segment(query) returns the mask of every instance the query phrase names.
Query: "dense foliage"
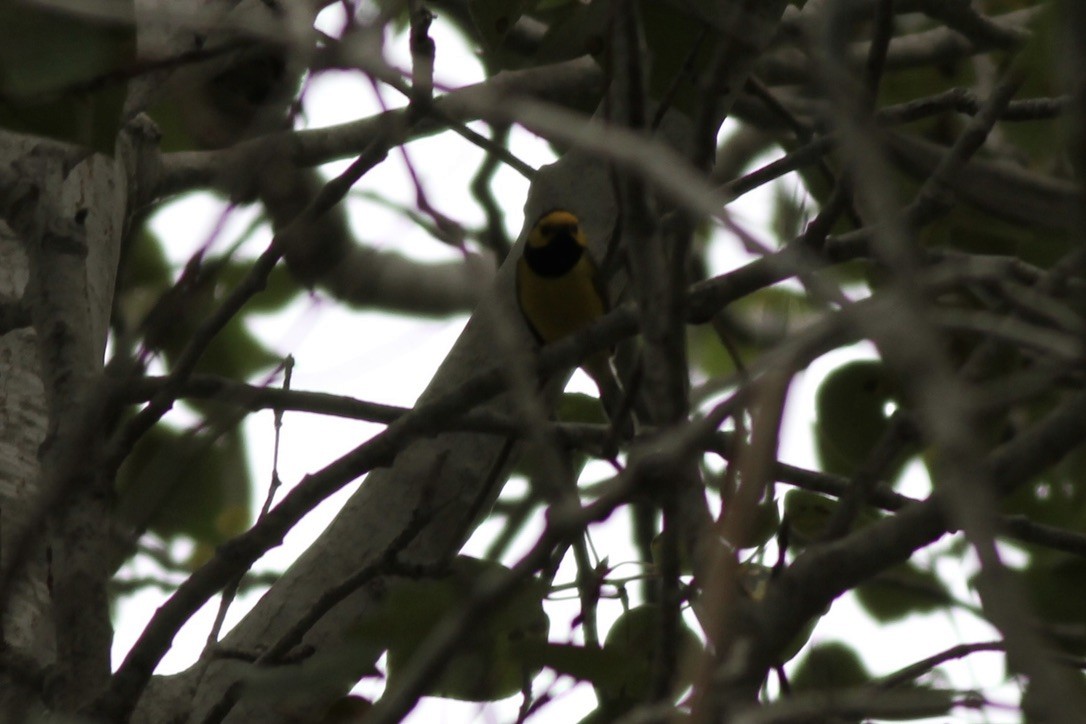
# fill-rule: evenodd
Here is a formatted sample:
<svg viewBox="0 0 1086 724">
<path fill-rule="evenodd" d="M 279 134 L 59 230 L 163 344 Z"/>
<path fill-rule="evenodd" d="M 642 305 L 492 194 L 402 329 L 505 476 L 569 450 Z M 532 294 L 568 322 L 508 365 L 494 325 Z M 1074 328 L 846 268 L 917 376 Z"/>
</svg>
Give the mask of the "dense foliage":
<svg viewBox="0 0 1086 724">
<path fill-rule="evenodd" d="M 323 721 L 397 721 L 425 695 L 487 703 L 518 696 L 499 716 L 543 722 L 560 709 L 572 681 L 595 694 L 584 721 L 838 721 L 1010 716 L 1071 723 L 1086 700 L 1086 510 L 1083 204 L 1086 13 L 1072 0 L 747 0 L 473 0 L 247 3 L 187 28 L 184 12 L 165 19 L 184 39 L 162 51 L 135 50 L 148 19 L 118 0 L 74 22 L 60 6 L 0 2 L 0 127 L 121 159 L 138 136 L 141 160 L 129 164 L 128 231 L 116 273 L 105 375 L 112 383 L 99 466 L 116 493 L 106 522 L 126 538 L 110 567 L 115 598 L 158 586 L 171 601 L 83 711 L 113 719 L 179 705 L 197 721 L 242 720 L 254 700 Z M 345 307 L 440 318 L 477 310 L 437 378 L 413 409 L 374 404 L 333 390 L 292 390 L 292 361 L 253 331 L 253 321 L 316 296 Z M 581 216 L 608 280 L 614 311 L 583 334 L 537 352 L 518 315 L 503 264 L 521 253 L 494 170 L 508 165 L 531 183 L 525 226 L 557 204 Z M 304 412 L 379 423 L 384 430 L 299 480 L 256 480 L 247 461 L 256 453 L 241 429 L 246 416 L 264 409 L 289 418 Z M 158 705 L 147 680 L 178 629 L 204 601 L 256 588 L 295 602 L 206 649 L 198 665 L 176 677 L 198 695 Z M 206 189 L 263 213 L 256 225 L 211 239 L 180 266 L 147 221 L 177 193 Z M 285 577 L 245 574 L 315 505 L 360 476 L 368 502 L 340 515 L 357 539 L 329 532 Z M 313 81 L 328 73 L 351 73 L 406 99 L 397 109 L 330 128 L 298 131 Z M 454 261 L 430 266 L 403 256 L 393 242 L 375 251 L 341 203 L 352 186 L 457 252 Z M 624 440 L 592 397 L 542 387 L 599 349 L 611 350 L 639 430 Z M 485 160 L 452 179 L 424 153 L 410 157 L 415 203 L 388 201 L 367 175 L 420 137 L 481 147 Z M 480 60 L 486 77 L 473 89 L 435 89 L 445 57 L 430 35 L 451 26 Z M 812 420 L 810 465 L 785 464 L 781 440 L 787 419 Z M 519 160 L 519 128 L 549 140 L 558 162 L 544 171 Z M 434 208 L 424 188 L 443 183 L 471 186 L 474 208 Z M 770 207 L 756 223 L 731 211 L 767 188 Z M 344 157 L 354 162 L 327 182 L 313 168 Z M 626 520 L 632 541 L 602 535 L 607 520 Z M 481 526 L 483 558 L 456 553 Z M 409 68 L 389 62 L 386 47 L 408 44 Z M 399 494 L 379 492 L 375 469 L 397 481 Z M 368 334 L 362 315 L 342 343 Z M 816 380 L 811 410 L 796 393 Z M 2 330 L 27 325 L 13 310 Z"/>
</svg>

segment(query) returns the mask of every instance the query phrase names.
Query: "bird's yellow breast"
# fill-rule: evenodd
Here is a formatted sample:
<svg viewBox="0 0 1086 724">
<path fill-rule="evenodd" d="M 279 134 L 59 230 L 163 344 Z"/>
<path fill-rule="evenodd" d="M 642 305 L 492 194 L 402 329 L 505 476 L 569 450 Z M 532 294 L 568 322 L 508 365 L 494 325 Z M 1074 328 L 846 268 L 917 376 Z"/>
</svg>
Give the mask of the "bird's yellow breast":
<svg viewBox="0 0 1086 724">
<path fill-rule="evenodd" d="M 595 279 L 596 269 L 591 259 L 585 253 L 568 272 L 557 277 L 544 277 L 532 271 L 523 257 L 517 263 L 517 288 L 518 302 L 527 320 L 541 341 L 549 343 L 567 336 L 587 326 L 606 312 L 605 303 L 598 290 Z"/>
</svg>

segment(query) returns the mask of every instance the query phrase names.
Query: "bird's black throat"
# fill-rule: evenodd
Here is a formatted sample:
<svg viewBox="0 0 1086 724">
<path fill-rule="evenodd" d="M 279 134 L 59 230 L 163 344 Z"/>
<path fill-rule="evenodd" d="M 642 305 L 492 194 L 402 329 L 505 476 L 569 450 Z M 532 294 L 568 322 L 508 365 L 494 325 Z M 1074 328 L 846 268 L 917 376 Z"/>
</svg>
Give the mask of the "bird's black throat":
<svg viewBox="0 0 1086 724">
<path fill-rule="evenodd" d="M 551 278 L 559 277 L 570 271 L 577 263 L 585 251 L 584 247 L 576 241 L 570 232 L 564 229 L 556 232 L 545 246 L 539 247 L 527 246 L 524 252 L 524 258 L 529 268 L 540 276 Z"/>
</svg>

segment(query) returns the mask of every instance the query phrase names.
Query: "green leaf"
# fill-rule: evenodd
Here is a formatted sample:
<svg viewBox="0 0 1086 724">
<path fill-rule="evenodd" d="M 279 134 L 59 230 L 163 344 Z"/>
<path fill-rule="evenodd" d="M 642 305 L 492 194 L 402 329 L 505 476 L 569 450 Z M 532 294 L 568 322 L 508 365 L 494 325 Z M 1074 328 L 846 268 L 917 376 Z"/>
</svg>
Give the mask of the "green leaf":
<svg viewBox="0 0 1086 724">
<path fill-rule="evenodd" d="M 296 299 L 303 289 L 289 272 L 283 263 L 274 267 L 268 276 L 265 288 L 254 296 L 246 303 L 245 311 L 257 313 L 271 313 L 279 311 Z M 221 283 L 228 289 L 236 286 L 247 276 L 251 269 L 251 263 L 231 261 L 224 265 L 220 273 Z"/>
<path fill-rule="evenodd" d="M 933 64 L 899 69 L 891 73 L 884 74 L 879 85 L 878 106 L 887 106 L 909 102 L 921 97 L 931 96 L 955 87 L 972 87 L 977 82 L 973 72 L 973 64 L 966 61 L 952 62 L 944 64 Z M 947 135 L 959 119 L 952 113 L 931 116 L 910 125 L 910 130 L 920 135 Z"/>
<path fill-rule="evenodd" d="M 774 574 L 771 568 L 760 564 L 752 563 L 745 563 L 740 565 L 737 581 L 742 594 L 754 601 L 759 602 L 764 599 Z M 779 654 L 776 662 L 782 664 L 792 659 L 806 644 L 823 615 L 830 610 L 828 606 L 822 614 L 811 617 Z"/>
<path fill-rule="evenodd" d="M 807 644 L 822 616 L 815 616 L 808 620 L 800 630 L 783 649 L 777 658 L 777 663 L 782 664 L 786 663 L 794 658 Z"/>
<path fill-rule="evenodd" d="M 373 702 L 363 697 L 356 695 L 349 695 L 336 700 L 325 712 L 317 724 L 359 724 L 373 710 Z"/>
<path fill-rule="evenodd" d="M 797 668 L 789 681 L 794 691 L 808 691 L 845 688 L 862 685 L 870 681 L 871 676 L 854 649 L 839 642 L 830 642 L 813 647 Z"/>
<path fill-rule="evenodd" d="M 800 547 L 819 541 L 825 534 L 827 526 L 840 503 L 837 499 L 801 489 L 793 488 L 786 493 L 784 499 L 784 516 L 788 523 L 791 536 L 790 545 Z M 863 507 L 859 512 L 852 524 L 851 531 L 874 523 L 881 517 L 879 512 L 870 507 Z"/>
<path fill-rule="evenodd" d="M 733 355 L 725 346 L 710 325 L 699 325 L 688 330 L 687 339 L 687 354 L 692 364 L 710 378 L 724 378 L 736 373 L 736 364 Z M 751 345 L 732 339 L 735 350 L 739 353 L 742 362 L 746 362 L 757 352 Z"/>
<path fill-rule="evenodd" d="M 203 150 L 204 146 L 189 128 L 189 122 L 179 99 L 161 92 L 155 99 L 146 112 L 153 121 L 160 135 L 158 146 L 161 152 L 172 153 L 183 151 Z"/>
<path fill-rule="evenodd" d="M 598 398 L 581 393 L 563 393 L 559 399 L 555 413 L 559 422 L 593 424 L 608 424 L 609 420 Z M 549 470 L 551 451 L 529 443 L 514 463 L 513 473 L 534 480 L 542 471 Z M 577 476 L 590 458 L 583 450 L 576 449 L 571 451 L 569 460 L 571 472 Z"/>
<path fill-rule="evenodd" d="M 615 649 L 596 648 L 571 644 L 563 644 L 540 641 L 531 641 L 524 644 L 522 648 L 525 659 L 541 667 L 547 667 L 558 673 L 583 681 L 589 682 L 596 686 L 614 690 L 622 686 L 624 677 L 624 668 L 628 662 L 622 652 Z"/>
<path fill-rule="evenodd" d="M 650 545 L 650 551 L 653 565 L 657 571 L 662 570 L 665 550 L 664 546 L 672 540 L 675 535 L 673 530 L 665 530 L 656 534 L 652 539 Z M 679 574 L 684 575 L 693 575 L 693 564 L 687 552 L 682 545 L 677 545 Z"/>
<path fill-rule="evenodd" d="M 581 393 L 563 393 L 558 403 L 556 416 L 561 422 L 591 424 L 608 424 L 609 421 L 599 399 L 593 396 Z"/>
<path fill-rule="evenodd" d="M 775 536 L 780 527 L 781 518 L 776 499 L 760 502 L 748 514 L 749 518 L 740 528 L 741 537 L 730 539 L 730 543 L 739 549 L 757 548 L 763 545 Z"/>
<path fill-rule="evenodd" d="M 578 1 L 576 0 L 537 0 L 534 5 L 533 11 L 538 12 L 549 12 Z"/>
<path fill-rule="evenodd" d="M 579 57 L 586 54 L 597 55 L 603 51 L 606 45 L 608 25 L 612 10 L 612 0 L 594 0 L 589 3 L 573 2 L 559 8 L 551 14 L 551 22 L 537 50 L 535 60 L 539 64 L 555 63 Z"/>
<path fill-rule="evenodd" d="M 122 466 L 117 479 L 118 515 L 140 530 L 148 529 L 165 538 L 184 536 L 211 546 L 219 544 L 249 527 L 252 488 L 244 439 L 239 432 L 231 430 L 215 438 L 205 432 L 183 432 L 159 424 L 145 435 Z"/>
<path fill-rule="evenodd" d="M 473 629 L 471 638 L 448 663 L 442 674 L 427 691 L 428 695 L 470 701 L 491 701 L 508 697 L 520 691 L 526 678 L 535 674 L 540 666 L 524 654 L 525 642 L 544 640 L 548 630 L 548 620 L 541 606 L 547 587 L 534 579 L 502 599 L 499 609 L 492 612 Z M 361 626 L 359 633 L 371 641 L 388 648 L 389 686 L 394 686 L 416 653 L 434 629 L 470 602 L 479 585 L 491 576 L 508 575 L 508 569 L 496 563 L 459 555 L 453 562 L 449 575 L 436 578 L 400 581 L 392 587 L 383 606 Z"/>
<path fill-rule="evenodd" d="M 1018 98 L 1055 97 L 1066 91 L 1062 74 L 1052 72 L 1052 68 L 1061 61 L 1066 49 L 1061 47 L 1061 41 L 1070 41 L 1064 30 L 1058 4 L 1044 3 L 1039 6 L 1040 12 L 1030 20 L 1028 40 L 1015 57 L 1016 67 L 1021 69 L 1023 82 L 1017 94 Z M 1030 158 L 1033 169 L 1051 169 L 1067 151 L 1069 125 L 1076 123 L 1069 119 L 1001 123 L 1001 130 L 1005 138 L 1019 147 Z"/>
<path fill-rule="evenodd" d="M 719 42 L 719 33 L 705 22 L 682 11 L 674 5 L 654 0 L 640 0 L 639 5 L 648 55 L 648 88 L 650 97 L 657 102 L 667 99 L 671 106 L 691 116 L 701 106 L 702 94 L 697 86 L 709 64 L 716 56 L 716 49 Z"/>
<path fill-rule="evenodd" d="M 615 706 L 609 702 L 601 705 L 582 718 L 577 724 L 610 724 L 617 721 L 631 709 L 637 703 L 624 701 L 619 706 Z"/>
<path fill-rule="evenodd" d="M 133 0 L 101 0 L 98 6 L 103 12 L 91 14 L 64 11 L 12 0 L 0 0 L 0 126 L 20 132 L 49 137 L 78 144 L 112 155 L 120 123 L 126 87 L 116 74 L 131 67 L 135 59 L 135 33 L 133 23 Z"/>
<path fill-rule="evenodd" d="M 953 600 L 940 579 L 933 572 L 922 570 L 910 563 L 905 563 L 881 574 L 855 589 L 855 593 L 859 602 L 872 617 L 881 623 L 899 621 L 912 614 L 930 613 L 946 606 Z"/>
<path fill-rule="evenodd" d="M 825 471 L 842 475 L 852 475 L 868 458 L 888 426 L 887 405 L 895 400 L 895 392 L 891 377 L 881 362 L 870 360 L 850 362 L 832 371 L 823 381 L 817 393 L 815 430 L 820 461 Z"/>
<path fill-rule="evenodd" d="M 246 379 L 276 364 L 281 360 L 280 356 L 267 349 L 248 329 L 241 317 L 235 317 L 223 329 L 209 346 L 196 368 L 198 372 L 218 375 L 235 379 Z"/>
<path fill-rule="evenodd" d="M 183 353 L 195 333 L 232 289 L 223 279 L 222 270 L 227 265 L 212 261 L 186 269 L 184 278 L 165 294 L 145 320 L 144 325 L 146 342 L 152 348 L 161 351 L 171 363 Z M 243 316 L 235 315 L 212 340 L 196 366 L 196 372 L 219 375 L 235 379 L 245 379 L 278 363 L 281 357 L 268 349 L 248 330 Z M 206 403 L 198 403 L 198 407 L 205 409 Z"/>
<path fill-rule="evenodd" d="M 1002 502 L 1004 513 L 1023 516 L 1035 522 L 1086 534 L 1086 448 L 1079 447 L 1055 466 L 1044 474 L 1042 478 L 1020 486 Z M 1034 557 L 1045 557 L 1053 554 L 1044 546 L 1026 546 Z"/>
<path fill-rule="evenodd" d="M 515 25 L 525 10 L 527 5 L 526 0 L 469 0 L 469 10 L 473 21 L 482 39 L 484 46 L 489 50 L 495 50 L 502 44 L 511 28 Z"/>
<path fill-rule="evenodd" d="M 1038 619 L 1053 627 L 1052 638 L 1068 653 L 1078 656 L 1086 655 L 1086 639 L 1079 633 L 1086 625 L 1086 559 L 1068 554 L 1059 554 L 1033 561 L 1023 574 Z M 1065 631 L 1068 635 L 1061 635 L 1060 631 Z"/>
<path fill-rule="evenodd" d="M 823 536 L 827 526 L 839 503 L 836 499 L 801 489 L 791 489 L 784 496 L 784 513 L 794 543 L 803 545 L 817 541 Z"/>
<path fill-rule="evenodd" d="M 775 237 L 782 244 L 798 237 L 808 218 L 809 210 L 806 206 L 806 198 L 791 188 L 778 184 L 774 186 L 773 213 L 771 225 Z"/>
<path fill-rule="evenodd" d="M 617 682 L 601 683 L 601 689 L 616 700 L 646 700 L 651 696 L 652 668 L 659 647 L 661 627 L 661 608 L 654 604 L 645 604 L 627 611 L 617 619 L 607 634 L 603 648 L 604 652 L 624 662 Z M 680 619 L 678 623 L 678 638 L 675 644 L 679 662 L 683 661 L 689 652 L 700 650 L 701 642 L 691 629 Z M 677 691 L 686 687 L 692 680 L 692 671 L 680 671 L 674 686 Z"/>
<path fill-rule="evenodd" d="M 123 271 L 123 283 L 126 287 L 136 285 L 154 287 L 161 291 L 170 283 L 170 266 L 165 253 L 162 240 L 152 231 L 147 223 L 139 224 L 127 249 Z"/>
<path fill-rule="evenodd" d="M 1072 249 L 1073 239 L 1065 228 L 1058 228 L 1064 223 L 1062 219 L 1054 219 L 1053 225 L 1046 228 L 1039 222 L 1035 225 L 1014 220 L 998 218 L 966 202 L 957 204 L 946 214 L 927 226 L 921 235 L 926 246 L 945 247 L 974 254 L 1015 256 L 1024 262 L 1045 267 L 1052 265 Z M 1044 191 L 1029 192 L 1024 188 L 1018 196 L 1018 207 L 1004 207 L 1011 211 L 1039 206 L 1033 200 L 1034 196 L 1044 195 Z M 1011 196 L 1016 194 L 1017 189 L 1009 188 L 1000 195 Z M 1043 218 L 1043 211 L 1031 213 L 1039 219 Z"/>
<path fill-rule="evenodd" d="M 755 292 L 732 304 L 717 317 L 712 326 L 704 325 L 690 328 L 688 335 L 688 354 L 693 363 L 710 377 L 725 377 L 736 373 L 736 360 L 720 338 L 722 334 L 739 356 L 741 362 L 749 364 L 760 351 L 775 346 L 786 335 L 810 323 L 821 314 L 821 310 L 803 295 L 783 287 L 775 286 Z"/>
<path fill-rule="evenodd" d="M 166 258 L 162 242 L 144 222 L 134 232 L 129 243 L 124 249 L 117 282 L 114 313 L 121 327 L 128 330 L 136 329 L 157 304 L 163 291 L 171 285 L 171 268 Z"/>
</svg>

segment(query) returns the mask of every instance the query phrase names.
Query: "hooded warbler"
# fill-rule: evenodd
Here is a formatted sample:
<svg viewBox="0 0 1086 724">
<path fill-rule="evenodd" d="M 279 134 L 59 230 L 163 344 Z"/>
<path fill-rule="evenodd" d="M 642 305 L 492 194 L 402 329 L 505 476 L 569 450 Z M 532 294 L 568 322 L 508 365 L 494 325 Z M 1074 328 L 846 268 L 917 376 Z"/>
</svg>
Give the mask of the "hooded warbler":
<svg viewBox="0 0 1086 724">
<path fill-rule="evenodd" d="M 558 209 L 542 214 L 530 231 L 516 269 L 517 300 L 521 311 L 538 341 L 544 344 L 559 340 L 588 326 L 607 312 L 609 305 L 605 289 L 589 249 L 587 239 L 577 217 L 569 211 Z M 599 387 L 601 401 L 609 416 L 624 436 L 632 435 L 632 423 L 624 409 L 623 393 L 610 364 L 608 351 L 595 352 L 581 366 Z"/>
</svg>

